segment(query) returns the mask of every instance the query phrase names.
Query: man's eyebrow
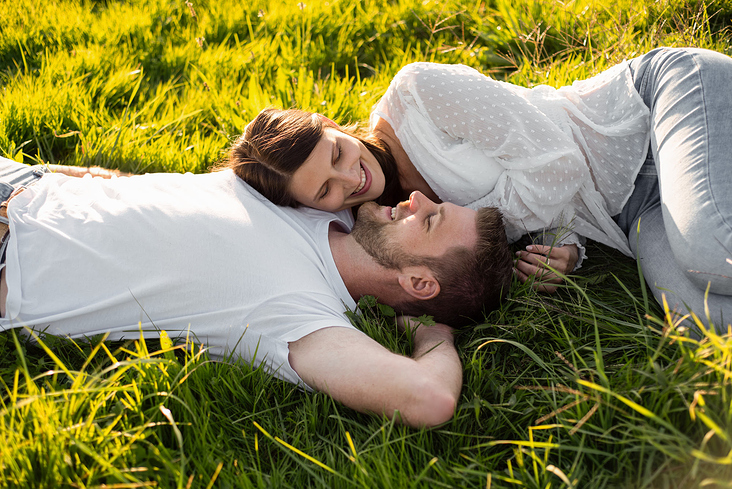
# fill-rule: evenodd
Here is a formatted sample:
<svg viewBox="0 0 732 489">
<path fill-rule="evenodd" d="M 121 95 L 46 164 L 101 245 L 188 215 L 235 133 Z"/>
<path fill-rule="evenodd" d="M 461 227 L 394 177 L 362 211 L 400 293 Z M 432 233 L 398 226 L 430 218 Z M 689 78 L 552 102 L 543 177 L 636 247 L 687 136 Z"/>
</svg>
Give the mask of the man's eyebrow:
<svg viewBox="0 0 732 489">
<path fill-rule="evenodd" d="M 438 217 L 437 222 L 436 221 L 434 227 L 436 227 L 442 223 L 444 221 L 445 217 L 445 206 L 441 205 L 439 210 L 438 213 Z"/>
</svg>

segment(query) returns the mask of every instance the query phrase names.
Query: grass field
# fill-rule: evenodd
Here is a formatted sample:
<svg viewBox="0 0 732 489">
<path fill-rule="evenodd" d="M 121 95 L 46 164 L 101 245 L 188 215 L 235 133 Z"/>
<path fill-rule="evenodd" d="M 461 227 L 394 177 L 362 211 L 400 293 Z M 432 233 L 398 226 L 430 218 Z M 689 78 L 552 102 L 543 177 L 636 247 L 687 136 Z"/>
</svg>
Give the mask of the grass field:
<svg viewBox="0 0 732 489">
<path fill-rule="evenodd" d="M 241 363 L 212 363 L 198 344 L 173 347 L 169 340 L 107 344 L 96 338 L 75 342 L 49 337 L 38 344 L 13 331 L 0 333 L 0 487 L 204 487 L 328 487 L 663 488 L 732 487 L 732 335 L 705 334 L 701 341 L 687 339 L 675 329 L 676 320 L 646 293 L 634 262 L 609 249 L 591 245 L 587 263 L 560 293 L 549 297 L 517 285 L 505 305 L 457 341 L 464 368 L 462 399 L 453 421 L 433 430 L 414 430 L 350 410 L 321 394 L 308 394 Z M 340 122 L 363 122 L 401 65 L 418 60 L 464 63 L 512 83 L 564 85 L 658 46 L 699 46 L 731 54 L 732 1 L 659 0 L 575 1 L 536 0 L 446 1 L 193 1 L 139 0 L 119 1 L 15 0 L 0 3 L 0 154 L 19 161 L 95 165 L 135 172 L 204 172 L 222 158 L 229 143 L 262 108 L 295 106 L 323 113 Z M 366 299 L 358 326 L 393 350 L 409 352 L 408 341 L 396 333 L 392 320 Z"/>
</svg>

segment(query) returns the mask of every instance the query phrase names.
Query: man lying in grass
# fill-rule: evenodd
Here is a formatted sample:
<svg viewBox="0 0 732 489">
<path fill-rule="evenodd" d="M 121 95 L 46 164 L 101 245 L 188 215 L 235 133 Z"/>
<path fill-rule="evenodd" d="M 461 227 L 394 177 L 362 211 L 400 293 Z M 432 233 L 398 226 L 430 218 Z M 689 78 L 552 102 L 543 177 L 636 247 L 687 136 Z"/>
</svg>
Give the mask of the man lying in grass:
<svg viewBox="0 0 732 489">
<path fill-rule="evenodd" d="M 349 211 L 337 213 L 276 207 L 228 170 L 203 175 L 155 174 L 108 179 L 78 178 L 41 171 L 6 160 L 0 160 L 0 178 L 9 224 L 4 243 L 0 295 L 0 325 L 3 329 L 25 326 L 52 334 L 76 337 L 110 333 L 111 340 L 164 330 L 173 335 L 192 334 L 219 357 L 231 354 L 263 367 L 284 380 L 325 392 L 354 409 L 392 416 L 412 426 L 432 426 L 451 418 L 462 384 L 462 368 L 453 344 L 451 328 L 482 317 L 483 309 L 495 307 L 511 281 L 512 263 L 499 211 L 492 209 L 471 210 L 450 204 L 436 204 L 417 192 L 394 208 L 363 204 L 355 222 Z M 433 315 L 441 324 L 416 328 L 411 359 L 390 352 L 351 325 L 343 312 L 356 307 L 355 298 L 372 294 L 405 315 Z M 19 183 L 29 186 L 6 202 Z"/>
</svg>

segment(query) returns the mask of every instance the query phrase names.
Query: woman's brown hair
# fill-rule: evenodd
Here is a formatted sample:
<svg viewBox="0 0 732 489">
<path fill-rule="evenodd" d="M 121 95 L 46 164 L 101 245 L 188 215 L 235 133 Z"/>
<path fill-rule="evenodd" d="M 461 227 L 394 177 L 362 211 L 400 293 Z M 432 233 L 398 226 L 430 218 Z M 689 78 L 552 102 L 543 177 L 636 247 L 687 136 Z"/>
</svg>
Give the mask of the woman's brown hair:
<svg viewBox="0 0 732 489">
<path fill-rule="evenodd" d="M 300 205 L 290 194 L 289 186 L 292 175 L 304 163 L 320 140 L 328 121 L 317 114 L 295 109 L 265 109 L 257 115 L 245 129 L 244 133 L 235 141 L 230 149 L 225 167 L 231 168 L 238 176 L 276 205 L 296 207 Z M 395 204 L 404 197 L 399 180 L 395 161 L 387 145 L 372 134 L 361 134 L 348 129 L 337 128 L 361 141 L 377 160 L 385 176 L 386 185 L 383 193 L 376 201 L 381 204 Z"/>
</svg>

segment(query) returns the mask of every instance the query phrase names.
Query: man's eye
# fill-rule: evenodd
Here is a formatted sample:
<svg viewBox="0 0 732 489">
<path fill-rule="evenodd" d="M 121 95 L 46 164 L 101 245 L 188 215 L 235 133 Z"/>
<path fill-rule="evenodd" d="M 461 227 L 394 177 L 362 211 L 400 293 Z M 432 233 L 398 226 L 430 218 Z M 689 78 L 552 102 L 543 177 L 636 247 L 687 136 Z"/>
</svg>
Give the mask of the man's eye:
<svg viewBox="0 0 732 489">
<path fill-rule="evenodd" d="M 341 153 L 341 148 L 340 144 L 337 144 L 336 147 L 336 159 L 337 161 L 340 157 Z"/>
<path fill-rule="evenodd" d="M 431 228 L 432 224 L 432 219 L 434 216 L 434 214 L 432 214 L 428 216 L 426 220 L 426 225 L 428 231 Z"/>
</svg>

